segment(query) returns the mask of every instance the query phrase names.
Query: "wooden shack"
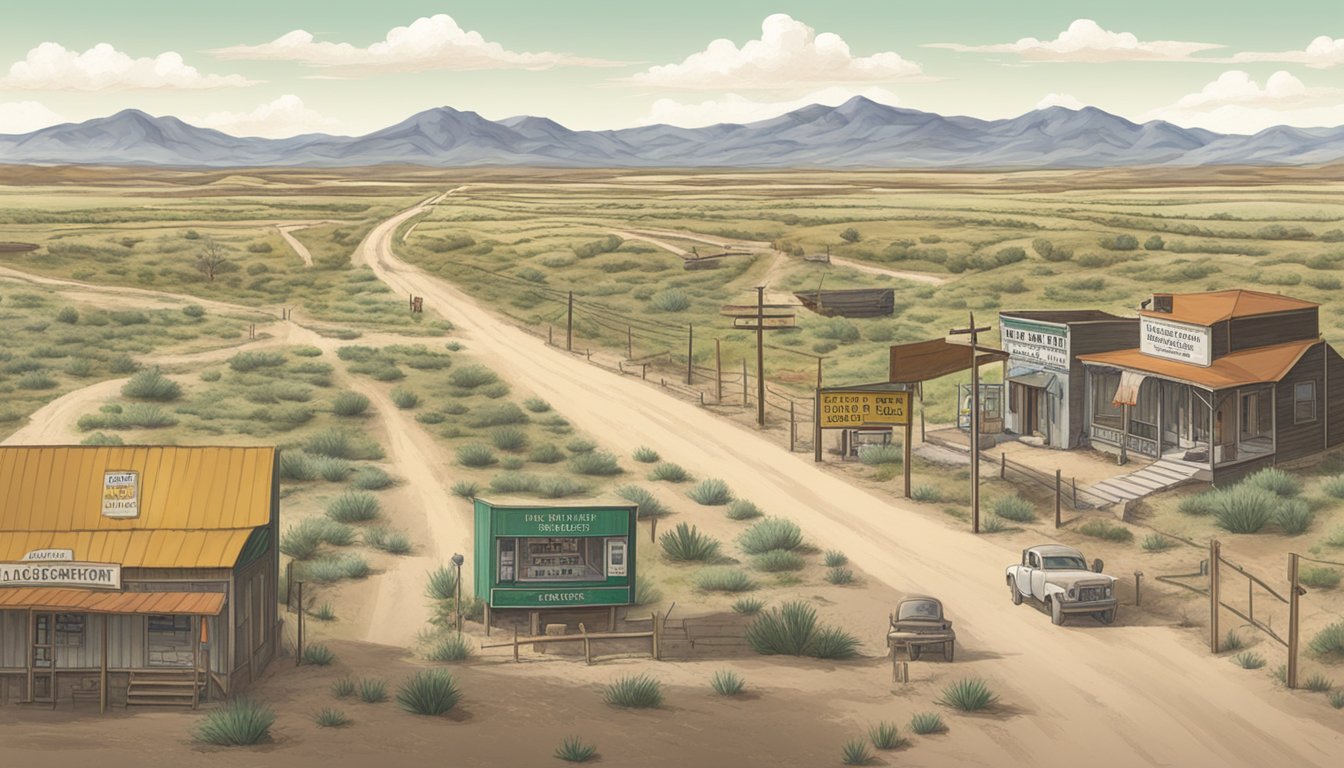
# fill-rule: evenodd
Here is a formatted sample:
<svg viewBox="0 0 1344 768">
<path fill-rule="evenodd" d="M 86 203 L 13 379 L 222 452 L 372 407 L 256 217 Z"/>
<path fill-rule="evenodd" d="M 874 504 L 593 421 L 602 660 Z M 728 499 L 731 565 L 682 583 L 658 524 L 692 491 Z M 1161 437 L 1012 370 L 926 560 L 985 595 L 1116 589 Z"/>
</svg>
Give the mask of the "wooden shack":
<svg viewBox="0 0 1344 768">
<path fill-rule="evenodd" d="M 830 317 L 838 316 L 853 318 L 863 318 L 889 316 L 894 313 L 894 290 L 890 288 L 808 291 L 798 292 L 794 294 L 808 310 Z"/>
</svg>

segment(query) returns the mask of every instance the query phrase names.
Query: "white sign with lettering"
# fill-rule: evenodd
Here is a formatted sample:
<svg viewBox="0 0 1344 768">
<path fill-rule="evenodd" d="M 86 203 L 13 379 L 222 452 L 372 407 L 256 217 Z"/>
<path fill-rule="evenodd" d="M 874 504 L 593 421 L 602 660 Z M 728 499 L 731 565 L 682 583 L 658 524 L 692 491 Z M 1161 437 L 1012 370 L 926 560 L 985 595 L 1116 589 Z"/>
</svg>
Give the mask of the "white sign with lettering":
<svg viewBox="0 0 1344 768">
<path fill-rule="evenodd" d="M 1069 371 L 1070 345 L 1066 327 L 1055 327 L 1001 316 L 1001 346 L 1013 358 L 1062 372 Z"/>
<path fill-rule="evenodd" d="M 15 586 L 56 586 L 115 589 L 121 589 L 121 566 L 117 564 L 63 562 L 56 563 L 35 562 L 0 563 L 0 588 Z"/>
<path fill-rule="evenodd" d="M 1211 365 L 1211 331 L 1208 327 L 1143 316 L 1140 325 L 1140 350 L 1143 354 L 1206 367 Z"/>
<path fill-rule="evenodd" d="M 28 552 L 24 557 L 22 561 L 29 562 L 46 562 L 61 561 L 66 562 L 73 561 L 73 551 L 69 549 L 39 549 Z"/>
<path fill-rule="evenodd" d="M 132 471 L 109 471 L 104 474 L 102 505 L 102 515 L 111 518 L 134 518 L 139 516 L 139 473 Z"/>
</svg>

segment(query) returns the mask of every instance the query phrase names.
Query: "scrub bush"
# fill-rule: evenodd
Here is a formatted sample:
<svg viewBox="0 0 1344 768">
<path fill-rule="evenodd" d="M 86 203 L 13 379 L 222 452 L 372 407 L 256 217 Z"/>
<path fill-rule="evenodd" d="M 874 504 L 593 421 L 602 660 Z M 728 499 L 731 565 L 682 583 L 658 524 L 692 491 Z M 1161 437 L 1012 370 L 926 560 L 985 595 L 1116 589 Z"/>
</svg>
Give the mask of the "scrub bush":
<svg viewBox="0 0 1344 768">
<path fill-rule="evenodd" d="M 621 677 L 605 688 L 603 695 L 604 701 L 610 705 L 625 708 L 656 708 L 662 705 L 663 696 L 660 682 L 646 675 Z"/>
<path fill-rule="evenodd" d="M 333 413 L 339 416 L 350 417 L 364 415 L 370 404 L 369 398 L 362 394 L 351 391 L 345 391 L 336 395 L 332 404 Z"/>
<path fill-rule="evenodd" d="M 869 466 L 873 466 L 885 464 L 900 464 L 903 460 L 903 449 L 897 445 L 873 445 L 864 447 L 859 453 L 859 458 L 862 463 Z"/>
<path fill-rule="evenodd" d="M 1246 534 L 1258 532 L 1269 522 L 1278 506 L 1278 498 L 1274 493 L 1259 487 L 1244 484 L 1240 484 L 1217 492 L 1216 506 L 1214 511 L 1215 523 L 1229 532 Z"/>
<path fill-rule="evenodd" d="M 809 649 L 817 628 L 817 617 L 815 609 L 805 602 L 791 601 L 761 614 L 748 628 L 746 638 L 756 652 L 765 655 L 804 655 Z"/>
<path fill-rule="evenodd" d="M 577 454 L 570 459 L 570 468 L 574 473 L 591 476 L 609 476 L 623 473 L 623 471 L 614 455 L 601 451 Z"/>
<path fill-rule="evenodd" d="M 319 666 L 329 666 L 335 659 L 335 655 L 326 645 L 313 643 L 306 645 L 303 652 L 302 660 L 304 664 Z"/>
<path fill-rule="evenodd" d="M 1296 496 L 1301 493 L 1302 487 L 1301 482 L 1294 476 L 1282 470 L 1273 467 L 1260 470 L 1249 476 L 1243 481 L 1246 485 L 1264 489 L 1284 498 Z"/>
<path fill-rule="evenodd" d="M 1340 475 L 1329 478 L 1321 484 L 1321 490 L 1325 493 L 1334 498 L 1344 498 L 1344 475 Z"/>
<path fill-rule="evenodd" d="M 955 682 L 943 689 L 943 697 L 936 702 L 963 711 L 977 711 L 985 708 L 995 703 L 998 698 L 982 679 L 969 678 Z"/>
<path fill-rule="evenodd" d="M 507 451 L 519 451 L 527 447 L 528 441 L 527 433 L 519 427 L 513 426 L 505 426 L 492 429 L 488 436 L 496 449 Z"/>
<path fill-rule="evenodd" d="M 541 480 L 537 475 L 513 471 L 505 471 L 494 476 L 490 482 L 491 489 L 499 493 L 517 493 L 522 494 L 535 493 L 541 485 Z"/>
<path fill-rule="evenodd" d="M 387 685 L 385 681 L 371 678 L 364 678 L 359 681 L 358 690 L 360 698 L 364 703 L 379 703 L 387 700 Z"/>
<path fill-rule="evenodd" d="M 640 519 L 651 517 L 658 517 L 668 514 L 669 510 L 648 491 L 641 487 L 633 485 L 624 485 L 615 489 L 616 494 L 630 502 L 638 505 L 638 515 Z"/>
<path fill-rule="evenodd" d="M 338 698 L 343 698 L 353 695 L 357 690 L 357 683 L 354 679 L 347 677 L 336 680 L 332 685 L 332 695 Z"/>
<path fill-rule="evenodd" d="M 121 390 L 122 395 L 129 398 L 164 402 L 178 399 L 182 392 L 180 385 L 163 376 L 157 367 L 134 374 Z"/>
<path fill-rule="evenodd" d="M 1087 521 L 1077 529 L 1080 534 L 1115 542 L 1128 542 L 1133 540 L 1133 533 L 1129 529 L 1102 519 L 1093 519 Z"/>
<path fill-rule="evenodd" d="M 420 396 L 413 391 L 400 387 L 393 389 L 390 394 L 391 398 L 396 406 L 401 409 L 409 409 L 414 408 L 420 403 Z"/>
<path fill-rule="evenodd" d="M 282 352 L 250 351 L 237 354 L 227 361 L 231 369 L 238 372 L 249 372 L 265 367 L 277 367 L 286 364 L 286 355 Z"/>
<path fill-rule="evenodd" d="M 402 709 L 413 714 L 428 716 L 438 716 L 452 709 L 460 701 L 461 692 L 451 674 L 441 669 L 419 671 L 399 687 L 395 698 Z"/>
<path fill-rule="evenodd" d="M 844 567 L 832 567 L 827 572 L 825 578 L 828 583 L 839 586 L 850 584 L 854 582 L 854 575 L 851 569 Z"/>
<path fill-rule="evenodd" d="M 654 450 L 645 446 L 642 446 L 635 450 L 632 457 L 638 462 L 643 463 L 654 463 L 659 461 L 659 454 Z"/>
<path fill-rule="evenodd" d="M 808 655 L 821 659 L 848 659 L 856 655 L 859 642 L 856 637 L 836 627 L 823 627 L 817 631 L 813 639 Z"/>
<path fill-rule="evenodd" d="M 722 479 L 711 478 L 703 481 L 690 490 L 687 495 L 694 501 L 702 505 L 709 506 L 725 505 L 733 500 L 733 495 L 727 484 Z"/>
<path fill-rule="evenodd" d="M 537 446 L 529 453 L 528 460 L 535 463 L 546 464 L 553 464 L 564 460 L 566 456 L 562 449 L 552 443 L 546 443 Z"/>
<path fill-rule="evenodd" d="M 426 592 L 428 597 L 437 600 L 455 600 L 457 584 L 456 573 L 454 569 L 441 566 L 429 574 Z"/>
<path fill-rule="evenodd" d="M 758 598 L 743 597 L 735 601 L 732 607 L 733 611 L 740 614 L 749 615 L 755 614 L 764 608 L 765 602 Z"/>
<path fill-rule="evenodd" d="M 733 568 L 722 567 L 705 569 L 695 576 L 695 584 L 700 590 L 715 592 L 742 592 L 754 589 L 756 585 L 745 572 Z"/>
<path fill-rule="evenodd" d="M 474 364 L 454 369 L 449 375 L 449 382 L 455 386 L 467 389 L 471 389 L 495 383 L 499 380 L 496 373 L 485 366 Z"/>
<path fill-rule="evenodd" d="M 535 413 L 543 413 L 548 411 L 552 408 L 549 403 L 539 398 L 533 397 L 523 401 L 524 407 L 529 411 Z"/>
<path fill-rule="evenodd" d="M 429 660 L 440 662 L 454 662 L 466 660 L 473 654 L 474 650 L 471 640 L 460 633 L 454 633 L 442 639 L 433 646 L 428 655 Z"/>
<path fill-rule="evenodd" d="M 667 559 L 679 562 L 706 561 L 714 559 L 718 554 L 720 543 L 715 539 L 699 532 L 697 528 L 684 522 L 678 524 L 673 530 L 664 532 L 658 539 Z"/>
<path fill-rule="evenodd" d="M 759 554 L 772 550 L 795 550 L 803 544 L 801 529 L 794 522 L 781 518 L 768 518 L 755 524 L 739 537 L 739 543 L 744 552 L 751 554 Z"/>
<path fill-rule="evenodd" d="M 458 497 L 470 500 L 475 498 L 480 490 L 480 484 L 472 481 L 460 480 L 454 483 L 451 489 L 452 493 Z"/>
<path fill-rule="evenodd" d="M 355 434 L 342 429 L 332 428 L 314 434 L 305 441 L 302 447 L 307 453 L 353 460 L 379 460 L 385 457 L 380 446 L 370 438 L 361 434 Z"/>
<path fill-rule="evenodd" d="M 1244 669 L 1259 669 L 1265 666 L 1265 658 L 1261 655 L 1252 651 L 1244 651 L 1232 657 L 1233 662 Z"/>
<path fill-rule="evenodd" d="M 1299 582 L 1308 587 L 1319 589 L 1331 589 L 1337 587 L 1342 579 L 1339 571 L 1331 568 L 1319 567 L 1309 567 L 1302 570 L 1299 574 Z"/>
<path fill-rule="evenodd" d="M 555 758 L 568 762 L 577 763 L 586 762 L 596 756 L 596 746 L 583 742 L 578 736 L 567 736 L 553 754 Z"/>
<path fill-rule="evenodd" d="M 475 409 L 466 420 L 468 426 L 474 428 L 481 428 L 521 424 L 528 423 L 528 417 L 518 406 L 512 403 L 503 403 L 503 404 L 483 406 Z"/>
<path fill-rule="evenodd" d="M 766 572 L 782 572 L 797 571 L 803 569 L 806 564 L 802 556 L 792 551 L 779 549 L 767 551 L 753 558 L 752 565 L 755 569 Z"/>
<path fill-rule="evenodd" d="M 363 490 L 381 490 L 392 486 L 395 482 L 394 478 L 381 468 L 374 466 L 365 466 L 356 471 L 351 480 L 351 484 L 356 488 Z"/>
<path fill-rule="evenodd" d="M 684 290 L 677 288 L 670 288 L 654 294 L 649 300 L 654 309 L 664 312 L 679 312 L 684 311 L 690 307 L 691 301 L 689 294 Z"/>
<path fill-rule="evenodd" d="M 411 551 L 412 545 L 408 536 L 404 533 L 395 531 L 380 526 L 371 528 L 365 531 L 364 539 L 367 544 L 377 549 L 396 555 L 405 555 Z"/>
<path fill-rule="evenodd" d="M 744 690 L 745 682 L 740 676 L 728 670 L 714 672 L 710 680 L 711 686 L 716 693 L 721 696 L 734 696 L 739 694 Z"/>
<path fill-rule="evenodd" d="M 673 463 L 664 462 L 656 465 L 650 473 L 649 479 L 655 481 L 665 481 L 677 483 L 683 482 L 690 479 L 690 475 L 680 466 Z"/>
<path fill-rule="evenodd" d="M 588 486 L 571 478 L 560 476 L 548 476 L 539 479 L 535 491 L 541 497 L 550 499 L 567 497 L 585 494 L 589 491 Z"/>
<path fill-rule="evenodd" d="M 870 751 L 867 742 L 861 739 L 850 739 L 842 747 L 842 763 L 846 765 L 866 765 L 874 761 L 874 757 Z"/>
<path fill-rule="evenodd" d="M 276 718 L 274 711 L 265 705 L 245 697 L 238 697 L 209 712 L 198 727 L 195 734 L 197 740 L 205 743 L 222 746 L 239 746 L 256 744 L 269 739 L 269 730 Z"/>
<path fill-rule="evenodd" d="M 737 520 L 745 520 L 757 518 L 763 515 L 762 511 L 751 501 L 741 499 L 737 499 L 730 503 L 725 513 L 730 519 Z"/>
<path fill-rule="evenodd" d="M 824 555 L 824 565 L 829 568 L 841 567 L 847 565 L 849 561 L 846 555 L 842 552 L 835 550 L 827 550 Z"/>
<path fill-rule="evenodd" d="M 1024 523 L 1032 522 L 1037 518 L 1034 510 L 1029 502 L 1017 496 L 1008 496 L 996 499 L 992 507 L 993 513 L 1004 519 Z"/>
<path fill-rule="evenodd" d="M 488 466 L 497 463 L 497 459 L 490 447 L 482 444 L 474 443 L 460 446 L 456 452 L 457 462 L 463 466 L 476 468 Z"/>
<path fill-rule="evenodd" d="M 370 494 L 362 492 L 347 492 L 331 501 L 327 508 L 326 513 L 332 520 L 343 523 L 365 522 L 378 517 L 380 505 L 377 499 Z"/>
<path fill-rule="evenodd" d="M 597 449 L 597 444 L 594 442 L 585 438 L 576 438 L 569 443 L 566 447 L 572 454 L 580 454 L 591 453 Z"/>
<path fill-rule="evenodd" d="M 941 500 L 942 496 L 941 492 L 936 486 L 922 485 L 912 487 L 911 495 L 912 499 L 919 502 L 926 502 L 935 503 Z"/>
<path fill-rule="evenodd" d="M 1330 690 L 1333 686 L 1333 682 L 1319 673 L 1311 675 L 1304 683 L 1304 687 L 1308 690 L 1314 692 L 1325 692 Z"/>
<path fill-rule="evenodd" d="M 280 453 L 280 473 L 283 480 L 308 481 L 314 480 L 319 476 L 317 471 L 316 464 L 313 458 L 301 450 L 287 450 Z"/>
<path fill-rule="evenodd" d="M 1328 626 L 1314 637 L 1308 645 L 1313 654 L 1323 657 L 1344 657 L 1344 622 L 1337 622 Z"/>
<path fill-rule="evenodd" d="M 345 459 L 323 456 L 313 460 L 316 471 L 324 480 L 331 482 L 343 482 L 351 471 L 351 466 Z"/>
<path fill-rule="evenodd" d="M 1289 535 L 1298 535 L 1305 532 L 1309 527 L 1314 518 L 1314 513 L 1305 500 L 1299 499 L 1287 499 L 1281 503 L 1275 513 L 1275 519 L 1283 533 Z"/>
<path fill-rule="evenodd" d="M 920 735 L 927 735 L 941 732 L 947 730 L 940 715 L 936 713 L 918 713 L 912 717 L 910 726 L 912 731 Z"/>
<path fill-rule="evenodd" d="M 314 722 L 320 727 L 338 727 L 347 725 L 350 721 L 343 711 L 331 708 L 323 708 L 314 715 Z"/>
<path fill-rule="evenodd" d="M 880 750 L 891 750 L 903 747 L 908 745 L 908 741 L 900 736 L 898 727 L 895 723 L 884 721 L 875 726 L 871 727 L 869 731 L 869 737 L 874 747 Z"/>
<path fill-rule="evenodd" d="M 1168 550 L 1177 546 L 1177 542 L 1158 533 L 1154 533 L 1146 536 L 1141 542 L 1141 546 L 1144 551 L 1152 553 L 1161 552 Z"/>
</svg>

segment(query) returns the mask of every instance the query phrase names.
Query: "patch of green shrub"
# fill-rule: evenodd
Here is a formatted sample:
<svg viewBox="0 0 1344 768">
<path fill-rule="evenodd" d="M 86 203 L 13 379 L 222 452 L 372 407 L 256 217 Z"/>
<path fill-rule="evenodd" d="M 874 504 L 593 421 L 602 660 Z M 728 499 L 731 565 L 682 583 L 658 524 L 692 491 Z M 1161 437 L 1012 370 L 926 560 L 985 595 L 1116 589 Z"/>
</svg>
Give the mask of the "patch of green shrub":
<svg viewBox="0 0 1344 768">
<path fill-rule="evenodd" d="M 402 410 L 416 408 L 420 403 L 420 399 L 419 395 L 412 391 L 402 387 L 397 387 L 391 391 L 390 396 L 396 406 Z"/>
<path fill-rule="evenodd" d="M 763 513 L 754 503 L 748 500 L 740 499 L 736 499 L 728 505 L 725 513 L 729 519 L 736 520 L 747 520 L 761 517 Z"/>
<path fill-rule="evenodd" d="M 995 703 L 998 698 L 992 691 L 984 680 L 976 678 L 967 678 L 955 682 L 944 688 L 942 697 L 936 702 L 962 711 L 976 711 L 984 709 Z"/>
<path fill-rule="evenodd" d="M 121 390 L 122 395 L 128 398 L 164 402 L 178 399 L 182 393 L 181 386 L 162 375 L 158 367 L 134 374 Z"/>
<path fill-rule="evenodd" d="M 1299 573 L 1299 582 L 1308 587 L 1318 589 L 1332 589 L 1338 586 L 1341 580 L 1341 573 L 1334 568 L 1310 566 L 1302 569 Z"/>
<path fill-rule="evenodd" d="M 1332 657 L 1336 659 L 1344 656 L 1344 621 L 1331 624 L 1317 634 L 1309 644 L 1309 648 L 1312 653 L 1321 657 Z"/>
<path fill-rule="evenodd" d="M 453 633 L 434 644 L 428 654 L 428 658 L 432 661 L 441 662 L 454 662 L 466 660 L 474 653 L 474 647 L 470 639 L 460 633 Z"/>
<path fill-rule="evenodd" d="M 616 488 L 615 493 L 624 499 L 638 505 L 638 517 L 642 519 L 652 517 L 658 517 L 668 514 L 669 510 L 648 491 L 641 487 L 633 485 L 624 485 Z"/>
<path fill-rule="evenodd" d="M 449 380 L 452 385 L 465 389 L 472 389 L 495 383 L 499 380 L 495 372 L 484 366 L 477 364 L 473 364 L 454 369 L 449 375 Z"/>
<path fill-rule="evenodd" d="M 1259 669 L 1265 666 L 1266 662 L 1265 658 L 1258 653 L 1251 651 L 1244 651 L 1232 657 L 1233 662 L 1243 669 Z"/>
<path fill-rule="evenodd" d="M 596 755 L 596 746 L 582 741 L 578 736 L 567 736 L 557 748 L 553 756 L 566 762 L 579 763 L 587 762 Z"/>
<path fill-rule="evenodd" d="M 715 693 L 721 696 L 735 696 L 741 694 L 745 686 L 745 682 L 742 677 L 729 670 L 720 670 L 711 675 L 710 684 Z"/>
<path fill-rule="evenodd" d="M 699 483 L 688 492 L 688 496 L 696 503 L 707 506 L 716 506 L 725 505 L 732 501 L 734 497 L 725 481 L 715 478 L 709 478 Z"/>
<path fill-rule="evenodd" d="M 381 468 L 374 466 L 363 466 L 351 478 L 351 483 L 355 488 L 363 490 L 382 490 L 392 486 L 395 482 L 394 478 Z"/>
<path fill-rule="evenodd" d="M 663 702 L 661 682 L 646 675 L 620 677 L 606 687 L 603 693 L 603 699 L 608 705 L 624 708 L 656 708 L 661 706 Z"/>
<path fill-rule="evenodd" d="M 489 438 L 496 449 L 507 451 L 519 451 L 525 449 L 528 444 L 528 436 L 524 430 L 515 426 L 504 426 L 495 428 L 489 433 Z"/>
<path fill-rule="evenodd" d="M 700 533 L 696 527 L 683 522 L 678 524 L 674 529 L 665 532 L 658 538 L 666 558 L 678 562 L 709 561 L 717 557 L 720 545 L 717 540 L 705 534 Z"/>
<path fill-rule="evenodd" d="M 769 573 L 798 571 L 804 568 L 806 564 L 803 556 L 788 550 L 779 549 L 767 551 L 755 556 L 752 561 L 752 568 Z"/>
<path fill-rule="evenodd" d="M 1217 492 L 1216 505 L 1214 512 L 1215 524 L 1229 532 L 1246 534 L 1259 532 L 1272 518 L 1279 505 L 1278 496 L 1272 492 L 1259 487 L 1245 484 L 1239 484 Z"/>
<path fill-rule="evenodd" d="M 376 518 L 380 510 L 380 505 L 376 497 L 368 493 L 360 492 L 346 492 L 331 501 L 327 507 L 326 514 L 333 520 L 343 523 L 365 522 Z"/>
<path fill-rule="evenodd" d="M 337 416 L 350 417 L 364 415 L 370 405 L 370 401 L 368 397 L 360 393 L 352 391 L 344 391 L 337 394 L 332 401 L 332 410 Z"/>
<path fill-rule="evenodd" d="M 319 710 L 314 716 L 314 722 L 320 727 L 340 727 L 348 724 L 350 721 L 344 712 L 333 708 L 326 707 Z"/>
<path fill-rule="evenodd" d="M 1078 532 L 1084 535 L 1109 541 L 1118 542 L 1129 542 L 1133 540 L 1133 533 L 1127 528 L 1104 519 L 1095 518 L 1085 522 L 1078 528 Z"/>
<path fill-rule="evenodd" d="M 258 744 L 270 738 L 269 730 L 276 720 L 275 712 L 269 707 L 247 697 L 239 696 L 208 712 L 196 730 L 195 737 L 198 741 L 219 746 L 242 746 Z"/>
<path fill-rule="evenodd" d="M 1144 551 L 1154 553 L 1168 550 L 1178 546 L 1178 542 L 1159 533 L 1154 533 L 1146 536 L 1141 542 L 1141 546 Z"/>
<path fill-rule="evenodd" d="M 922 735 L 928 735 L 943 732 L 946 728 L 940 715 L 936 713 L 917 713 L 912 718 L 910 725 L 912 731 L 917 734 Z"/>
<path fill-rule="evenodd" d="M 1270 491 L 1283 498 L 1294 497 L 1301 493 L 1302 484 L 1296 477 L 1280 469 L 1271 467 L 1258 471 L 1247 477 L 1243 482 L 1248 485 Z"/>
<path fill-rule="evenodd" d="M 649 479 L 655 481 L 665 481 L 677 483 L 683 482 L 690 479 L 690 475 L 680 466 L 673 463 L 664 462 L 656 465 L 650 473 Z"/>
<path fill-rule="evenodd" d="M 492 449 L 484 444 L 470 443 L 459 447 L 456 452 L 456 462 L 463 466 L 476 468 L 488 466 L 497 463 L 497 459 Z"/>
<path fill-rule="evenodd" d="M 739 537 L 739 545 L 746 554 L 759 554 L 772 550 L 794 550 L 803 545 L 802 531 L 794 522 L 781 518 L 767 518 L 755 524 Z"/>
<path fill-rule="evenodd" d="M 992 512 L 1002 518 L 1016 522 L 1025 523 L 1034 522 L 1037 517 L 1031 503 L 1018 496 L 1005 496 L 995 500 L 992 506 Z"/>
<path fill-rule="evenodd" d="M 642 463 L 654 463 L 660 460 L 659 454 L 654 450 L 646 446 L 641 446 L 633 452 L 633 457 L 635 461 Z"/>
<path fill-rule="evenodd" d="M 855 578 L 852 569 L 845 567 L 833 567 L 827 570 L 825 577 L 826 581 L 833 585 L 840 586 L 852 584 Z"/>
<path fill-rule="evenodd" d="M 866 765 L 874 761 L 874 756 L 870 751 L 867 742 L 861 739 L 850 739 L 843 744 L 841 756 L 843 765 Z"/>
<path fill-rule="evenodd" d="M 413 714 L 427 716 L 437 716 L 449 711 L 460 701 L 461 692 L 451 674 L 441 669 L 418 671 L 399 687 L 396 696 L 396 700 L 403 710 Z"/>
<path fill-rule="evenodd" d="M 574 473 L 591 476 L 608 476 L 621 474 L 623 471 L 614 455 L 603 451 L 594 451 L 574 455 L 570 459 L 570 468 Z"/>
<path fill-rule="evenodd" d="M 726 567 L 716 567 L 703 570 L 696 575 L 695 584 L 698 589 L 711 592 L 741 592 L 753 590 L 757 586 L 746 573 L 737 569 Z"/>
<path fill-rule="evenodd" d="M 316 666 L 329 666 L 335 659 L 335 654 L 325 645 L 318 643 L 311 643 L 305 645 L 302 658 L 304 664 Z"/>
<path fill-rule="evenodd" d="M 941 501 L 942 497 L 941 491 L 935 486 L 925 485 L 917 485 L 912 488 L 911 497 L 914 501 L 930 503 L 935 503 Z"/>
<path fill-rule="evenodd" d="M 764 608 L 765 602 L 759 598 L 745 597 L 735 601 L 732 606 L 732 610 L 737 613 L 747 615 L 756 614 Z"/>
<path fill-rule="evenodd" d="M 460 480 L 455 482 L 451 488 L 452 493 L 460 498 L 469 499 L 474 499 L 480 491 L 480 484 L 475 482 L 464 480 Z"/>
</svg>

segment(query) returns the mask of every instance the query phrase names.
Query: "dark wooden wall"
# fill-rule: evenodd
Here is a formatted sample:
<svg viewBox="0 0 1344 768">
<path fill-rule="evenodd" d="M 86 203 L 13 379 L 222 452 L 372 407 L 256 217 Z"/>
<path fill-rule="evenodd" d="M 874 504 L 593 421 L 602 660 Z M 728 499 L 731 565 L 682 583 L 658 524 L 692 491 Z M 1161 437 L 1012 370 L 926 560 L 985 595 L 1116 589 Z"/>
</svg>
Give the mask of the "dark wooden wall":
<svg viewBox="0 0 1344 768">
<path fill-rule="evenodd" d="M 1326 390 L 1328 440 L 1329 447 L 1334 447 L 1344 443 L 1344 358 L 1329 344 L 1325 345 L 1327 361 L 1327 385 Z"/>
<path fill-rule="evenodd" d="M 1078 355 L 1137 348 L 1140 342 L 1138 318 L 1111 321 L 1070 324 L 1070 371 L 1068 377 L 1069 418 L 1067 447 L 1074 448 L 1079 444 L 1079 438 L 1085 433 L 1087 382 L 1085 366 L 1076 359 Z"/>
<path fill-rule="evenodd" d="M 1293 341 L 1318 339 L 1319 333 L 1318 308 L 1314 308 L 1251 317 L 1235 318 L 1230 321 L 1230 348 L 1232 352 Z M 1225 348 L 1220 345 L 1215 345 L 1215 357 Z"/>
<path fill-rule="evenodd" d="M 1322 343 L 1311 347 L 1299 361 L 1278 384 L 1276 398 L 1276 454 L 1279 460 L 1287 461 L 1322 451 L 1325 447 L 1324 439 L 1326 418 L 1324 381 L 1326 344 Z M 1316 417 L 1313 421 L 1298 425 L 1294 423 L 1294 384 L 1315 381 L 1317 394 Z"/>
</svg>

